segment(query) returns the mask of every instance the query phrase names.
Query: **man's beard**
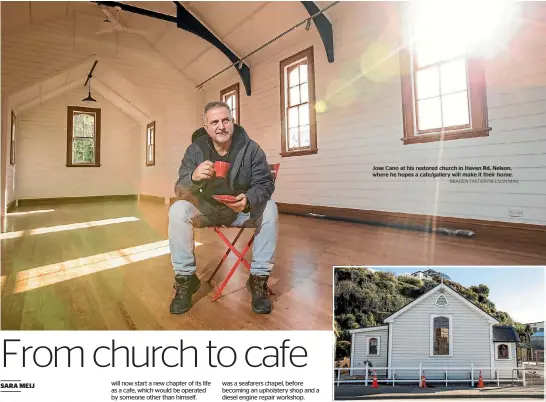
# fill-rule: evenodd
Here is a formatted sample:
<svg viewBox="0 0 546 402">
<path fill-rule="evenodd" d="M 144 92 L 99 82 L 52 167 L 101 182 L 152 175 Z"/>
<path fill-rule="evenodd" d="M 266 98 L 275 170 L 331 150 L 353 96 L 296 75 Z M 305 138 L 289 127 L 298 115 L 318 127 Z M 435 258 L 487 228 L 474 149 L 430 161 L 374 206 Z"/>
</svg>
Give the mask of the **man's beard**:
<svg viewBox="0 0 546 402">
<path fill-rule="evenodd" d="M 230 133 L 226 131 L 223 131 L 216 134 L 215 139 L 217 142 L 221 142 L 221 143 L 229 141 L 230 137 L 231 139 Z"/>
</svg>

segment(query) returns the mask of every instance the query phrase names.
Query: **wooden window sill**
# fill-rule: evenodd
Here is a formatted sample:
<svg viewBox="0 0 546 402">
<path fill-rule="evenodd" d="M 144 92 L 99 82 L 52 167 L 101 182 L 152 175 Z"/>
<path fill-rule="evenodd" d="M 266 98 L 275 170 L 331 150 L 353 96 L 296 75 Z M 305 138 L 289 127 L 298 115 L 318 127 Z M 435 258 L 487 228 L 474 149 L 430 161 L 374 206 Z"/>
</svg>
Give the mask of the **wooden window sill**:
<svg viewBox="0 0 546 402">
<path fill-rule="evenodd" d="M 285 152 L 281 152 L 280 154 L 282 157 L 301 156 L 306 155 L 317 154 L 318 153 L 318 149 L 309 149 L 307 150 L 302 150 Z"/>
<path fill-rule="evenodd" d="M 101 167 L 101 164 L 66 164 L 66 167 Z"/>
<path fill-rule="evenodd" d="M 484 137 L 489 136 L 490 127 L 486 128 L 474 129 L 468 129 L 451 132 L 426 134 L 418 135 L 408 138 L 402 138 L 404 145 L 411 144 L 432 142 L 439 141 L 444 141 L 460 139 L 467 138 Z"/>
</svg>

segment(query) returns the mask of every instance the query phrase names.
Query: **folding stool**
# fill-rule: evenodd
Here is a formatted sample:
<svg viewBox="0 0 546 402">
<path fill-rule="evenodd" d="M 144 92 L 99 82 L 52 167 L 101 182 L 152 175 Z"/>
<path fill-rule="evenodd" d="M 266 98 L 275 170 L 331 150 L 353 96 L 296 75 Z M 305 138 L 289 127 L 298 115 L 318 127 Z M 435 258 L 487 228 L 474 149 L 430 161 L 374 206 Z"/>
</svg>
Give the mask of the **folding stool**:
<svg viewBox="0 0 546 402">
<path fill-rule="evenodd" d="M 252 235 L 242 251 L 236 249 L 235 244 L 245 229 L 244 227 L 240 229 L 233 242 L 230 242 L 225 235 L 221 232 L 220 228 L 231 228 L 228 226 L 212 226 L 213 229 L 229 248 L 226 251 L 215 269 L 207 281 L 209 283 L 210 283 L 230 253 L 233 252 L 238 258 L 221 284 L 218 289 L 212 300 L 213 302 L 217 300 L 233 274 L 242 261 L 249 271 L 251 267 L 249 263 L 245 258 L 246 255 L 253 243 L 255 234 Z M 274 180 L 276 180 L 280 164 L 269 164 L 269 166 Z M 268 285 L 268 290 L 270 295 L 274 294 Z"/>
</svg>

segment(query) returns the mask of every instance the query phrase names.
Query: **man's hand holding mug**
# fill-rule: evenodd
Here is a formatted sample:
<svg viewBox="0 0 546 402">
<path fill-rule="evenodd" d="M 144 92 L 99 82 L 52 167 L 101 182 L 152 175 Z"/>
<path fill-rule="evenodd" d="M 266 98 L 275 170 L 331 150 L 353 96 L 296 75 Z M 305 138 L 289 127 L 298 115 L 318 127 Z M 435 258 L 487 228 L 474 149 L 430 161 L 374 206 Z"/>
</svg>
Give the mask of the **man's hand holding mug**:
<svg viewBox="0 0 546 402">
<path fill-rule="evenodd" d="M 211 161 L 208 160 L 201 163 L 194 171 L 191 178 L 193 182 L 200 182 L 204 180 L 210 180 L 215 176 L 214 165 Z"/>
</svg>

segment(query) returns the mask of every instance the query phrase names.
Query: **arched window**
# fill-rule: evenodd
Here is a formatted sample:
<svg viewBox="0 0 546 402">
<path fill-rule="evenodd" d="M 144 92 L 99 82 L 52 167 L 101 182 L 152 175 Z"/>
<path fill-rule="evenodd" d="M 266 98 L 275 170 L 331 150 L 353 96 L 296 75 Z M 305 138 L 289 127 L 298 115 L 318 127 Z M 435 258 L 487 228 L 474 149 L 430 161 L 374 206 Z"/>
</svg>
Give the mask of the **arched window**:
<svg viewBox="0 0 546 402">
<path fill-rule="evenodd" d="M 452 333 L 451 316 L 449 315 L 444 316 L 442 315 L 431 315 L 431 356 L 448 356 L 452 355 Z"/>
<path fill-rule="evenodd" d="M 504 360 L 509 360 L 511 357 L 510 348 L 508 344 L 498 344 L 497 347 L 497 359 Z"/>
<path fill-rule="evenodd" d="M 440 294 L 436 300 L 435 304 L 440 306 L 444 306 L 448 305 L 448 302 L 446 298 L 442 293 L 441 296 Z"/>
<path fill-rule="evenodd" d="M 378 337 L 368 337 L 367 340 L 367 355 L 375 356 L 379 356 L 380 352 L 380 338 Z"/>
</svg>

